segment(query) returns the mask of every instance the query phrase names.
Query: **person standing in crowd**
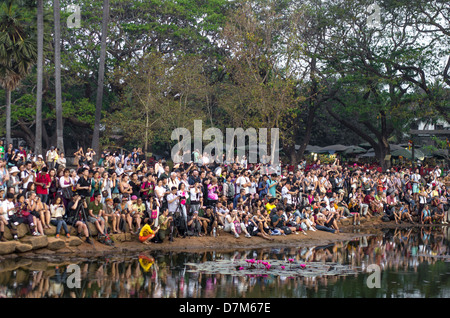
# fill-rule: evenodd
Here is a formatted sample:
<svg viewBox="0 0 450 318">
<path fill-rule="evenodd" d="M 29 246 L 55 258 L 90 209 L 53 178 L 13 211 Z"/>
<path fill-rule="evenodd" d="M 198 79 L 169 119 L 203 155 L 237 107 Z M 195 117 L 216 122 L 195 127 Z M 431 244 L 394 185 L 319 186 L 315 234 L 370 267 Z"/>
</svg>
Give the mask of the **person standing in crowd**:
<svg viewBox="0 0 450 318">
<path fill-rule="evenodd" d="M 35 184 L 36 184 L 36 192 L 37 194 L 40 198 L 42 203 L 47 204 L 48 204 L 49 192 L 50 185 L 52 180 L 51 179 L 49 174 L 48 173 L 48 169 L 45 165 L 41 170 L 41 171 L 37 173 Z"/>
</svg>

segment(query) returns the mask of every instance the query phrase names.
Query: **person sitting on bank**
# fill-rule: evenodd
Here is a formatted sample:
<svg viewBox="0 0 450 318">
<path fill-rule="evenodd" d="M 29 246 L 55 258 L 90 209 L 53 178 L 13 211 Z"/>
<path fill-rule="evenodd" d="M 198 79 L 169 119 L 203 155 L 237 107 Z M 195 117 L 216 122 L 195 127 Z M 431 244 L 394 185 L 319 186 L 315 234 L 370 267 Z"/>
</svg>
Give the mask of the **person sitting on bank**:
<svg viewBox="0 0 450 318">
<path fill-rule="evenodd" d="M 158 237 L 160 242 L 164 241 L 167 235 L 170 235 L 169 230 L 170 232 L 170 225 L 173 221 L 173 217 L 169 216 L 169 212 L 168 207 L 164 208 L 162 214 L 160 214 L 158 221 L 159 226 Z M 173 241 L 172 237 L 169 238 Z"/>
<path fill-rule="evenodd" d="M 106 234 L 105 231 L 105 220 L 103 217 L 104 210 L 103 208 L 103 204 L 100 202 L 102 198 L 101 194 L 99 192 L 95 192 L 97 193 L 94 193 L 94 201 L 90 202 L 88 206 L 88 221 L 94 224 L 100 235 L 101 234 Z"/>
<path fill-rule="evenodd" d="M 428 204 L 425 204 L 422 210 L 421 215 L 421 223 L 423 224 L 427 223 L 431 224 L 432 222 L 431 210 L 430 209 Z"/>
<path fill-rule="evenodd" d="M 75 192 L 71 200 L 68 204 L 66 208 L 66 223 L 73 227 L 77 229 L 77 235 L 80 239 L 84 235 L 86 243 L 92 243 L 89 236 L 89 230 L 85 220 L 81 209 L 81 205 L 83 205 L 84 209 L 87 209 L 87 205 L 86 200 L 82 200 L 80 195 Z"/>
<path fill-rule="evenodd" d="M 51 204 L 50 207 L 51 218 L 50 223 L 55 226 L 56 226 L 56 238 L 59 238 L 61 228 L 62 226 L 66 234 L 66 237 L 69 238 L 70 236 L 67 224 L 63 217 L 65 213 L 65 207 L 61 197 L 57 196 Z"/>
<path fill-rule="evenodd" d="M 414 223 L 410 212 L 408 206 L 409 205 L 405 202 L 398 204 L 398 208 L 394 209 L 394 215 L 396 224 L 402 223 L 401 222 L 405 219 L 407 219 L 411 222 L 409 223 Z"/>
</svg>

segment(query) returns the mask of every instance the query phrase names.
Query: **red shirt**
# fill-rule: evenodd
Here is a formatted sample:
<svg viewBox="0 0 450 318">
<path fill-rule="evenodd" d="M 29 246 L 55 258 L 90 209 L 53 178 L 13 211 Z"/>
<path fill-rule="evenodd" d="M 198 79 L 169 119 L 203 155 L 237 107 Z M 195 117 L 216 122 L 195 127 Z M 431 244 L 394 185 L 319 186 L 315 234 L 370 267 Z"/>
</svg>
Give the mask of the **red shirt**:
<svg viewBox="0 0 450 318">
<path fill-rule="evenodd" d="M 39 173 L 36 178 L 36 183 L 44 183 L 46 186 L 46 188 L 44 188 L 40 185 L 37 184 L 36 187 L 36 193 L 38 194 L 42 194 L 44 195 L 49 194 L 49 190 L 48 190 L 51 183 L 51 181 L 50 177 L 48 173 L 44 174 Z"/>
<path fill-rule="evenodd" d="M 364 199 L 364 203 L 366 204 L 370 204 L 370 202 L 371 202 L 375 199 L 374 197 L 370 195 L 366 195 Z"/>
</svg>

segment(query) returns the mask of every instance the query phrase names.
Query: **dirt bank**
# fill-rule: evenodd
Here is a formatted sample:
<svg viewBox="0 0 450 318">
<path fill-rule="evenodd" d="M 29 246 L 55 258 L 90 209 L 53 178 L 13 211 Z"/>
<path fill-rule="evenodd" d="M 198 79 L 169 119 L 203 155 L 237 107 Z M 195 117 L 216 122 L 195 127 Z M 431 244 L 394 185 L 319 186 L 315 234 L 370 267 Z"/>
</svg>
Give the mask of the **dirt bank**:
<svg viewBox="0 0 450 318">
<path fill-rule="evenodd" d="M 387 228 L 419 226 L 422 225 L 405 223 L 396 226 L 395 222 L 383 222 L 378 218 L 373 218 L 364 222 L 359 226 L 345 225 L 341 226 L 341 232 L 336 234 L 322 231 L 308 231 L 306 235 L 301 234 L 282 236 L 272 236 L 273 240 L 271 241 L 258 237 L 245 238 L 244 236 L 237 238 L 230 234 L 219 230 L 219 236 L 215 237 L 207 236 L 203 237 L 175 238 L 173 242 L 166 241 L 158 244 L 154 243 L 147 245 L 140 243 L 136 235 L 132 236 L 130 240 L 121 242 L 117 241 L 113 247 L 102 244 L 94 240 L 94 244 L 89 244 L 83 241 L 79 246 L 67 246 L 61 249 L 55 250 L 51 250 L 47 248 L 42 248 L 22 253 L 15 253 L 8 255 L 3 255 L 2 258 L 12 258 L 16 257 L 56 259 L 72 258 L 76 257 L 87 258 L 107 256 L 111 255 L 130 254 L 146 251 L 200 252 L 208 250 L 214 250 L 223 252 L 244 249 L 251 249 L 274 247 L 293 247 L 318 246 L 355 239 L 365 235 L 379 234 L 382 230 Z"/>
</svg>

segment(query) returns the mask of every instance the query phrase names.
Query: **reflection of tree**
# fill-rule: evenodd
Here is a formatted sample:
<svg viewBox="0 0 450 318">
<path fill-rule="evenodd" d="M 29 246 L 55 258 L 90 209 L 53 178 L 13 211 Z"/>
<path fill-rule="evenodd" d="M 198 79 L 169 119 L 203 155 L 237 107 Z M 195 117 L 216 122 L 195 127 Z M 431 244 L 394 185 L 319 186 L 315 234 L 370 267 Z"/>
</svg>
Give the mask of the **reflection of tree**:
<svg viewBox="0 0 450 318">
<path fill-rule="evenodd" d="M 180 253 L 160 254 L 147 272 L 143 270 L 137 257 L 131 257 L 85 262 L 79 262 L 82 282 L 82 289 L 71 289 L 67 287 L 67 264 L 43 270 L 15 269 L 15 275 L 5 272 L 1 273 L 3 288 L 0 293 L 12 297 L 20 297 L 22 291 L 27 298 L 61 297 L 94 298 L 161 298 L 165 297 L 178 298 L 218 298 L 222 297 L 243 298 L 264 298 L 269 296 L 284 297 L 402 297 L 413 292 L 430 297 L 438 297 L 450 289 L 450 281 L 447 274 L 448 266 L 444 261 L 450 257 L 448 234 L 443 228 L 422 227 L 422 228 L 397 229 L 384 235 L 368 237 L 319 248 L 315 247 L 289 248 L 276 250 L 236 251 L 232 253 L 219 253 L 207 252 L 195 254 Z M 292 258 L 299 262 L 332 262 L 350 265 L 354 268 L 361 268 L 357 275 L 348 276 L 284 277 L 279 275 L 251 276 L 237 276 L 186 271 L 184 264 L 191 262 L 199 263 L 217 260 L 244 260 L 250 258 L 269 260 L 273 259 L 282 260 Z M 382 269 L 382 288 L 370 290 L 365 287 L 367 274 L 362 270 L 371 264 L 378 264 Z M 34 268 L 31 264 L 26 268 Z"/>
</svg>

